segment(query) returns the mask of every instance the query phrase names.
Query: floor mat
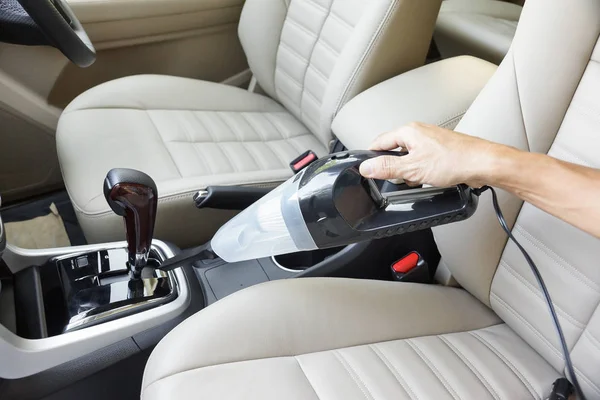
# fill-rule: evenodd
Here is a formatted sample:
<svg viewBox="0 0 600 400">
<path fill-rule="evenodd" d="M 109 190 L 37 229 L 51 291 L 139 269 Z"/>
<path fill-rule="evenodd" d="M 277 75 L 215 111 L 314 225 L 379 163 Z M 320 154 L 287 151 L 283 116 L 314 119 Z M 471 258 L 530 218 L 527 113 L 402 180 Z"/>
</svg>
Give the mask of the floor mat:
<svg viewBox="0 0 600 400">
<path fill-rule="evenodd" d="M 9 243 L 22 247 L 31 248 L 39 248 L 87 244 L 84 234 L 79 225 L 72 205 L 66 191 L 59 191 L 21 203 L 9 206 L 2 210 L 2 218 L 6 225 L 10 223 L 17 223 L 13 232 L 22 239 L 15 238 L 14 240 L 23 240 L 24 246 L 16 243 L 9 238 Z M 54 211 L 50 209 L 54 204 Z M 65 232 L 67 237 L 65 241 Z M 41 220 L 36 220 L 41 217 Z"/>
<path fill-rule="evenodd" d="M 71 244 L 62 219 L 55 204 L 52 202 L 49 208 L 51 212 L 47 215 L 38 217 L 28 220 L 16 222 L 10 222 L 5 224 L 7 242 L 18 247 L 29 249 L 38 249 L 62 247 L 69 247 Z"/>
</svg>

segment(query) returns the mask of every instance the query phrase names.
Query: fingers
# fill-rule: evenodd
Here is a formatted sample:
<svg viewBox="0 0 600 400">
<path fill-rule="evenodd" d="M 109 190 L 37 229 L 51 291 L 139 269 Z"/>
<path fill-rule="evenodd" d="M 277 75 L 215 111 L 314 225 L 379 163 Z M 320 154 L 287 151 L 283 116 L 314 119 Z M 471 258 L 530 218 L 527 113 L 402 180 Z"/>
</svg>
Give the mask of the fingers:
<svg viewBox="0 0 600 400">
<path fill-rule="evenodd" d="M 386 150 L 391 150 L 399 148 L 406 148 L 405 138 L 406 132 L 406 127 L 402 127 L 394 131 L 390 131 L 379 135 L 373 142 L 370 146 L 369 150 L 377 151 Z"/>
<path fill-rule="evenodd" d="M 390 179 L 403 178 L 402 174 L 403 172 L 403 157 L 393 156 L 382 156 L 370 159 L 364 162 L 360 166 L 360 172 L 364 177 L 376 179 Z"/>
</svg>

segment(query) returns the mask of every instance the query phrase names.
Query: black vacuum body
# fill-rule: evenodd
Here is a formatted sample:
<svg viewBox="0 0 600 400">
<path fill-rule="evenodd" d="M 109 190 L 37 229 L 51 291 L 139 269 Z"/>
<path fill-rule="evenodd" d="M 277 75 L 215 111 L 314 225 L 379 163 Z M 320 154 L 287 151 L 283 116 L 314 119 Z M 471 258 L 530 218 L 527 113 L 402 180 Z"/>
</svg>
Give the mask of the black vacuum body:
<svg viewBox="0 0 600 400">
<path fill-rule="evenodd" d="M 382 193 L 379 188 L 381 183 L 359 175 L 359 165 L 366 160 L 383 155 L 403 157 L 406 153 L 363 151 L 345 151 L 319 159 L 245 210 L 222 227 L 213 238 L 212 248 L 222 258 L 229 262 L 239 261 L 288 253 L 334 247 L 411 232 L 467 219 L 474 213 L 477 207 L 477 197 L 467 185 L 460 185 L 447 188 L 421 188 Z"/>
</svg>

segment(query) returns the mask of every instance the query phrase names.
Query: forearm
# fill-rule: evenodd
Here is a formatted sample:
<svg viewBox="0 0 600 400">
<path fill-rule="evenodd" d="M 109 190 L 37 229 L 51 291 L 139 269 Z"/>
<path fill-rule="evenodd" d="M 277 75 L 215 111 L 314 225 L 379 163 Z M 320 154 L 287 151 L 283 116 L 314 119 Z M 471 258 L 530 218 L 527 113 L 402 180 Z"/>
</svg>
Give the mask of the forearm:
<svg viewBox="0 0 600 400">
<path fill-rule="evenodd" d="M 595 236 L 600 238 L 600 170 L 585 167 L 561 161 L 546 155 L 521 151 L 498 144 L 491 152 L 490 163 L 485 165 L 482 172 L 481 180 L 489 185 L 501 188 L 513 193 L 525 201 Z"/>
</svg>

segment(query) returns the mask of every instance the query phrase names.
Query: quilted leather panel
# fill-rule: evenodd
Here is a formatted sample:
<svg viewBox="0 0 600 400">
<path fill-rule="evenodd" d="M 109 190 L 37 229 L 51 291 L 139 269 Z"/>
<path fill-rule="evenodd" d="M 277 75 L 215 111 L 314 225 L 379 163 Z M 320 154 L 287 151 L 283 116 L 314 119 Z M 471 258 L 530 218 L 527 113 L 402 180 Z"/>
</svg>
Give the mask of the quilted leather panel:
<svg viewBox="0 0 600 400">
<path fill-rule="evenodd" d="M 530 348 L 506 325 L 498 325 L 481 330 L 385 342 L 302 355 L 237 362 L 185 371 L 154 382 L 144 389 L 144 400 L 178 397 L 186 398 L 186 394 L 202 392 L 210 398 L 229 399 L 244 397 L 271 399 L 277 398 L 326 400 L 435 399 L 473 400 L 496 399 L 541 399 L 548 395 L 552 383 L 559 374 Z"/>
<path fill-rule="evenodd" d="M 574 360 L 579 379 L 593 397 L 600 397 L 600 348 L 596 331 L 600 326 L 599 310 L 600 298 L 600 269 L 597 262 L 600 258 L 600 240 L 573 227 L 528 204 L 524 204 L 512 232 L 534 259 L 549 289 L 570 349 L 578 348 L 579 357 Z M 564 362 L 557 337 L 540 290 L 533 275 L 514 244 L 509 243 L 505 249 L 492 285 L 491 302 L 496 312 L 508 323 L 557 369 L 563 368 Z M 566 113 L 561 127 L 548 154 L 563 160 L 600 169 L 600 137 L 598 133 L 600 129 L 600 105 L 597 100 L 597 95 L 600 90 L 600 46 L 597 45 Z"/>
<path fill-rule="evenodd" d="M 326 145 L 332 136 L 331 124 L 336 114 L 347 101 L 371 86 L 424 64 L 441 0 L 292 0 L 268 2 L 259 0 L 246 2 L 240 22 L 239 33 L 251 69 L 258 82 L 265 92 L 285 106 L 296 118 L 304 124 Z"/>
<path fill-rule="evenodd" d="M 600 90 L 600 46 L 598 42 L 600 31 L 600 3 L 596 0 L 580 1 L 575 8 L 559 0 L 529 0 L 524 8 L 511 49 L 493 77 L 456 128 L 460 131 L 534 152 L 546 153 L 569 162 L 600 168 L 600 126 L 598 94 Z M 600 332 L 599 306 L 600 302 L 600 240 L 579 230 L 500 190 L 500 205 L 515 236 L 532 256 L 545 280 L 553 300 L 570 349 L 580 383 L 588 398 L 600 399 Z M 499 227 L 488 195 L 483 195 L 475 216 L 464 223 L 435 230 L 436 240 L 444 261 L 460 284 L 484 302 L 489 302 L 494 310 L 516 333 L 557 370 L 564 372 L 564 363 L 557 337 L 544 300 L 532 273 L 515 245 L 506 242 L 506 236 Z M 569 192 L 569 182 L 556 182 L 556 190 Z M 463 257 L 466 252 L 470 254 L 468 261 Z"/>
<path fill-rule="evenodd" d="M 342 51 L 368 4 L 361 0 L 297 0 L 291 2 L 281 35 L 277 56 L 275 78 L 276 93 L 282 104 L 315 132 L 319 132 L 323 101 L 329 80 Z"/>
<path fill-rule="evenodd" d="M 181 177 L 188 177 L 225 174 L 231 173 L 282 170 L 282 177 L 290 175 L 289 162 L 307 150 L 311 149 L 322 155 L 326 153 L 325 148 L 306 128 L 287 112 L 227 112 L 203 111 L 149 110 L 147 112 L 173 161 Z"/>
<path fill-rule="evenodd" d="M 79 96 L 62 114 L 57 135 L 57 147 L 65 183 L 81 226 L 90 244 L 124 239 L 123 220 L 111 211 L 102 194 L 102 182 L 110 168 L 121 167 L 137 169 L 151 175 L 158 185 L 159 197 L 155 237 L 175 243 L 184 248 L 208 241 L 217 229 L 235 213 L 223 210 L 201 211 L 195 208 L 192 197 L 200 189 L 210 185 L 262 185 L 272 187 L 292 175 L 288 162 L 310 148 L 321 156 L 327 153 L 325 146 L 292 115 L 272 99 L 239 88 L 191 79 L 152 75 L 139 75 L 104 83 Z"/>
</svg>

